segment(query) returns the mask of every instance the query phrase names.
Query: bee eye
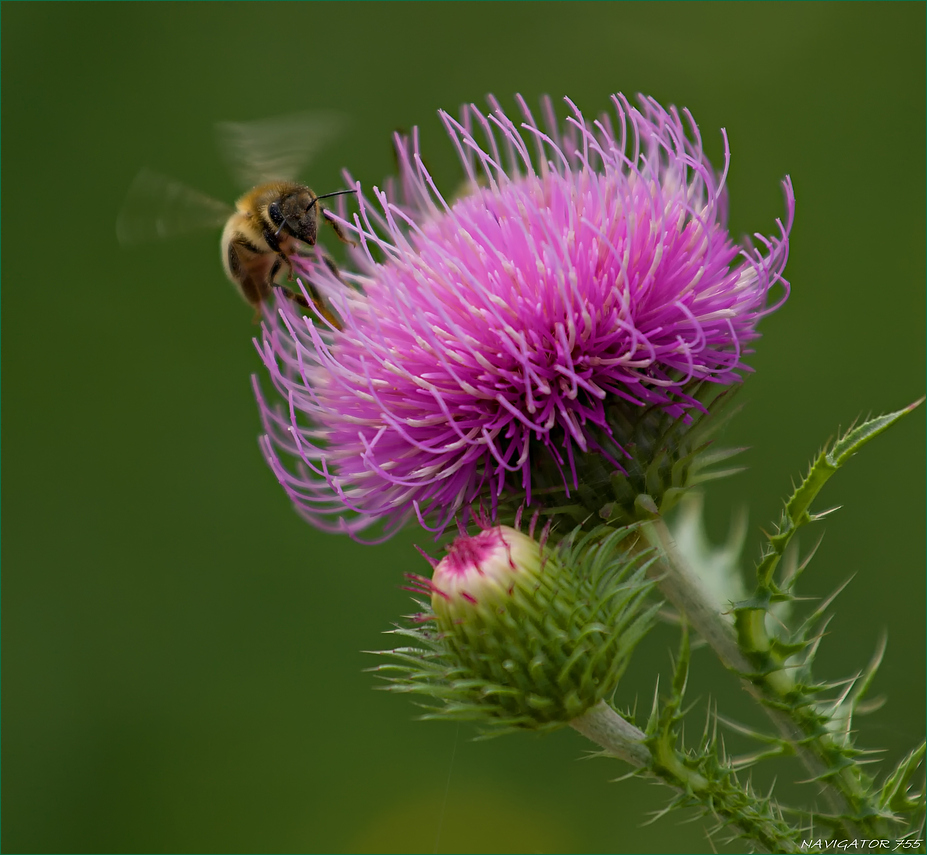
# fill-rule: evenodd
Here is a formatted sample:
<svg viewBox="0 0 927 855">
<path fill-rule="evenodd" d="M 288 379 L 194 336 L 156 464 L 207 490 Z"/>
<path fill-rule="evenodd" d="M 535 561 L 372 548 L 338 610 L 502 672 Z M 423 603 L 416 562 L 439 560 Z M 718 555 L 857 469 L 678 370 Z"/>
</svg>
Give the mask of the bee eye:
<svg viewBox="0 0 927 855">
<path fill-rule="evenodd" d="M 283 215 L 278 201 L 274 201 L 268 206 L 267 211 L 269 217 L 274 224 L 275 225 L 282 225 L 285 219 Z"/>
</svg>

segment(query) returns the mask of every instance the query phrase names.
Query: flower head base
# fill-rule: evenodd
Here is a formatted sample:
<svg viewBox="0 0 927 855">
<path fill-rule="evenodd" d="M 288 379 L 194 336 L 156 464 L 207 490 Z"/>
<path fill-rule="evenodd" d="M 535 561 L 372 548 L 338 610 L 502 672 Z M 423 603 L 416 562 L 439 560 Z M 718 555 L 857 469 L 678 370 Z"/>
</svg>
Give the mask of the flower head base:
<svg viewBox="0 0 927 855">
<path fill-rule="evenodd" d="M 704 391 L 738 382 L 759 318 L 771 310 L 768 294 L 784 269 L 795 200 L 785 181 L 788 218 L 776 237 L 758 237 L 765 251 L 734 245 L 726 229 L 725 170 L 716 175 L 705 157 L 693 118 L 643 98 L 640 111 L 616 95 L 614 116 L 588 121 L 576 107 L 562 130 L 545 101 L 543 129 L 522 100 L 520 127 L 493 102 L 489 116 L 468 106 L 459 121 L 441 114 L 467 173 L 467 193 L 451 203 L 441 196 L 420 157 L 417 138 L 398 140 L 400 183 L 374 192 L 376 206 L 359 191 L 360 215 L 340 223 L 361 243 L 353 258 L 360 272 L 338 275 L 307 259 L 302 272 L 340 318 L 340 328 L 284 305 L 266 323 L 261 353 L 287 408 L 278 410 L 261 399 L 267 435 L 262 444 L 270 464 L 302 513 L 316 525 L 354 532 L 379 521 L 391 532 L 413 517 L 439 531 L 472 502 L 558 506 L 583 486 L 590 468 L 620 478 L 652 461 L 635 461 L 634 421 L 646 411 L 683 426 L 705 410 Z M 668 445 L 672 457 L 680 438 L 674 435 Z"/>
</svg>

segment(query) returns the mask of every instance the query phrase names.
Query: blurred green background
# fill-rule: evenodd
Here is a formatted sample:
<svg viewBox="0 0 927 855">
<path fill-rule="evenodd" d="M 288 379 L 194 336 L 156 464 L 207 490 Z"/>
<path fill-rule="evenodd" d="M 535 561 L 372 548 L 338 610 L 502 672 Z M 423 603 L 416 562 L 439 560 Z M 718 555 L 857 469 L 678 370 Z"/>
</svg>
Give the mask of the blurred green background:
<svg viewBox="0 0 927 855">
<path fill-rule="evenodd" d="M 925 4 L 776 4 L 6 3 L 2 19 L 3 705 L 3 851 L 28 852 L 306 851 L 310 852 L 709 852 L 701 821 L 683 826 L 678 815 L 641 827 L 666 794 L 636 781 L 608 783 L 626 770 L 616 761 L 577 762 L 590 746 L 571 731 L 474 743 L 469 728 L 415 721 L 410 699 L 376 692 L 365 651 L 388 643 L 380 633 L 410 607 L 400 574 L 424 569 L 411 532 L 377 548 L 314 532 L 294 514 L 260 454 L 250 375 L 259 369 L 251 313 L 224 282 L 213 235 L 125 252 L 115 241 L 114 219 L 135 172 L 146 164 L 227 200 L 237 192 L 214 147 L 213 124 L 309 109 L 339 110 L 352 118 L 349 132 L 317 160 L 308 176 L 319 191 L 339 188 L 343 166 L 369 186 L 392 171 L 391 132 L 421 125 L 426 155 L 445 187 L 456 181 L 454 155 L 435 114 L 486 95 L 570 96 L 588 115 L 606 107 L 609 93 L 642 91 L 693 111 L 713 158 L 721 158 L 720 126 L 731 134 L 731 231 L 770 233 L 783 210 L 780 180 L 791 173 L 799 201 L 787 274 L 794 288 L 787 306 L 767 319 L 727 442 L 751 446 L 745 472 L 707 495 L 712 531 L 723 536 L 733 508 L 750 505 L 749 560 L 791 483 L 823 441 L 861 414 L 900 408 L 924 390 L 925 152 Z M 827 487 L 822 506 L 839 504 L 803 590 L 820 596 L 854 573 L 819 655 L 819 674 L 841 678 L 862 665 L 887 626 L 890 644 L 875 690 L 891 702 L 860 724 L 860 740 L 895 761 L 922 735 L 924 718 L 924 409 L 875 442 Z M 644 642 L 618 699 L 646 707 L 676 636 L 663 628 Z M 710 692 L 724 712 L 749 719 L 741 690 L 701 652 L 695 661 L 699 722 Z M 782 780 L 802 777 L 801 769 L 782 767 Z"/>
</svg>

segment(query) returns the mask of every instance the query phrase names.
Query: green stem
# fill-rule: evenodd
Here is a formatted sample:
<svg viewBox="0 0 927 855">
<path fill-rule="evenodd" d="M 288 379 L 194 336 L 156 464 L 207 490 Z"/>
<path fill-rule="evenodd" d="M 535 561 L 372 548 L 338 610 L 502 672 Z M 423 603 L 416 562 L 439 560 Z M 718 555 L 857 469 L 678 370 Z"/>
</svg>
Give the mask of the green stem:
<svg viewBox="0 0 927 855">
<path fill-rule="evenodd" d="M 656 754 L 646 745 L 647 735 L 626 721 L 605 702 L 601 702 L 571 723 L 573 728 L 603 748 L 606 752 L 658 777 L 682 795 L 681 803 L 700 807 L 738 830 L 741 836 L 768 853 L 797 853 L 801 851 L 796 831 L 770 810 L 764 811 L 754 795 L 743 790 L 729 776 L 723 775 L 717 780 L 709 780 L 686 763 L 686 759 L 671 747 L 662 746 Z"/>
<path fill-rule="evenodd" d="M 824 792 L 834 816 L 844 817 L 843 830 L 849 839 L 860 832 L 869 837 L 887 837 L 889 831 L 858 763 L 848 760 L 811 706 L 797 703 L 794 694 L 797 686 L 784 664 L 770 655 L 770 645 L 765 625 L 765 611 L 741 612 L 736 635 L 731 624 L 721 613 L 677 548 L 661 517 L 644 524 L 643 531 L 648 543 L 656 548 L 665 560 L 653 564 L 651 572 L 664 595 L 689 621 L 712 648 L 723 664 L 742 678 L 749 692 L 761 702 L 780 732 L 793 747 L 811 775 L 825 785 Z"/>
<path fill-rule="evenodd" d="M 862 814 L 857 808 L 860 794 L 843 772 L 834 775 L 834 767 L 827 762 L 832 759 L 819 734 L 808 734 L 797 719 L 793 709 L 783 708 L 781 691 L 787 690 L 791 679 L 784 670 L 760 675 L 739 646 L 731 623 L 727 620 L 679 551 L 662 518 L 658 517 L 643 524 L 642 531 L 647 541 L 664 559 L 651 565 L 650 573 L 669 602 L 673 604 L 712 648 L 724 666 L 741 676 L 749 693 L 761 703 L 784 738 L 790 743 L 810 774 L 825 785 L 824 794 L 834 815 L 844 817 Z M 844 821 L 843 833 L 848 839 L 860 836 L 853 822 Z M 876 831 L 871 823 L 862 822 L 861 826 L 870 832 Z"/>
<path fill-rule="evenodd" d="M 638 768 L 649 767 L 652 762 L 651 752 L 644 743 L 645 734 L 616 713 L 605 701 L 600 701 L 597 705 L 579 717 L 570 722 L 571 726 L 584 736 L 604 748 L 610 754 Z"/>
<path fill-rule="evenodd" d="M 784 659 L 773 650 L 766 627 L 764 609 L 743 609 L 738 611 L 735 623 L 739 646 L 751 663 L 755 677 L 754 682 L 759 684 L 766 699 L 776 702 L 786 711 L 792 721 L 805 736 L 805 744 L 831 773 L 829 778 L 844 797 L 861 828 L 869 835 L 883 838 L 890 835 L 890 829 L 882 818 L 876 801 L 871 794 L 871 782 L 856 762 L 848 762 L 846 753 L 827 730 L 827 721 L 803 695 L 788 670 Z"/>
</svg>

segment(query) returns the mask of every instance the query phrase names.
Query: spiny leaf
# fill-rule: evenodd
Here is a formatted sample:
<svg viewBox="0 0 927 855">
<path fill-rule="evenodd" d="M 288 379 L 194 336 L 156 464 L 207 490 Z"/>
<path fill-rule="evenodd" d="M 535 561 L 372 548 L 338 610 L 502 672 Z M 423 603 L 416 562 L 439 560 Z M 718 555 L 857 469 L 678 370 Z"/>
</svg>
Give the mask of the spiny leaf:
<svg viewBox="0 0 927 855">
<path fill-rule="evenodd" d="M 817 456 L 810 467 L 808 473 L 786 502 L 776 533 L 768 536 L 768 547 L 757 569 L 758 582 L 761 588 L 768 589 L 772 583 L 773 574 L 785 550 L 798 528 L 823 516 L 827 511 L 812 516 L 808 510 L 812 502 L 832 475 L 867 442 L 884 431 L 923 402 L 923 398 L 904 409 L 868 420 L 862 424 L 852 427 L 837 440 L 829 450 L 825 448 Z"/>
<path fill-rule="evenodd" d="M 827 623 L 826 611 L 839 590 L 813 610 L 795 631 L 782 633 L 779 638 L 770 638 L 765 619 L 772 604 L 784 596 L 794 602 L 794 584 L 810 559 L 786 566 L 778 584 L 773 580 L 780 563 L 789 564 L 785 558 L 797 529 L 823 518 L 832 511 L 811 512 L 811 505 L 828 479 L 865 444 L 922 403 L 923 398 L 907 408 L 855 424 L 816 456 L 805 476 L 787 499 L 775 531 L 767 535 L 767 544 L 756 569 L 757 586 L 752 596 L 734 606 L 738 645 L 756 670 L 757 684 L 762 686 L 764 704 L 787 715 L 804 735 L 796 742 L 817 756 L 824 770 L 813 779 L 830 781 L 842 794 L 849 809 L 845 819 L 870 834 L 886 830 L 885 821 L 894 819 L 886 801 L 880 805 L 871 780 L 861 771 L 862 752 L 852 745 L 852 717 L 871 684 L 881 657 L 881 648 L 864 671 L 842 684 L 843 692 L 826 702 L 821 693 L 836 688 L 811 679 L 811 667 Z M 905 786 L 889 780 L 885 785 L 887 791 Z M 895 796 L 908 805 L 911 799 Z"/>
<path fill-rule="evenodd" d="M 891 810 L 896 813 L 907 812 L 923 807 L 924 793 L 915 794 L 913 799 L 909 793 L 910 787 L 910 780 L 927 753 L 927 743 L 922 742 L 919 746 L 910 752 L 898 765 L 885 781 L 880 794 L 880 806 Z"/>
<path fill-rule="evenodd" d="M 832 466 L 839 467 L 863 445 L 871 439 L 881 433 L 898 420 L 918 407 L 926 399 L 922 398 L 901 410 L 874 418 L 856 427 L 851 427 L 844 436 L 839 439 L 828 454 L 828 461 Z"/>
</svg>

